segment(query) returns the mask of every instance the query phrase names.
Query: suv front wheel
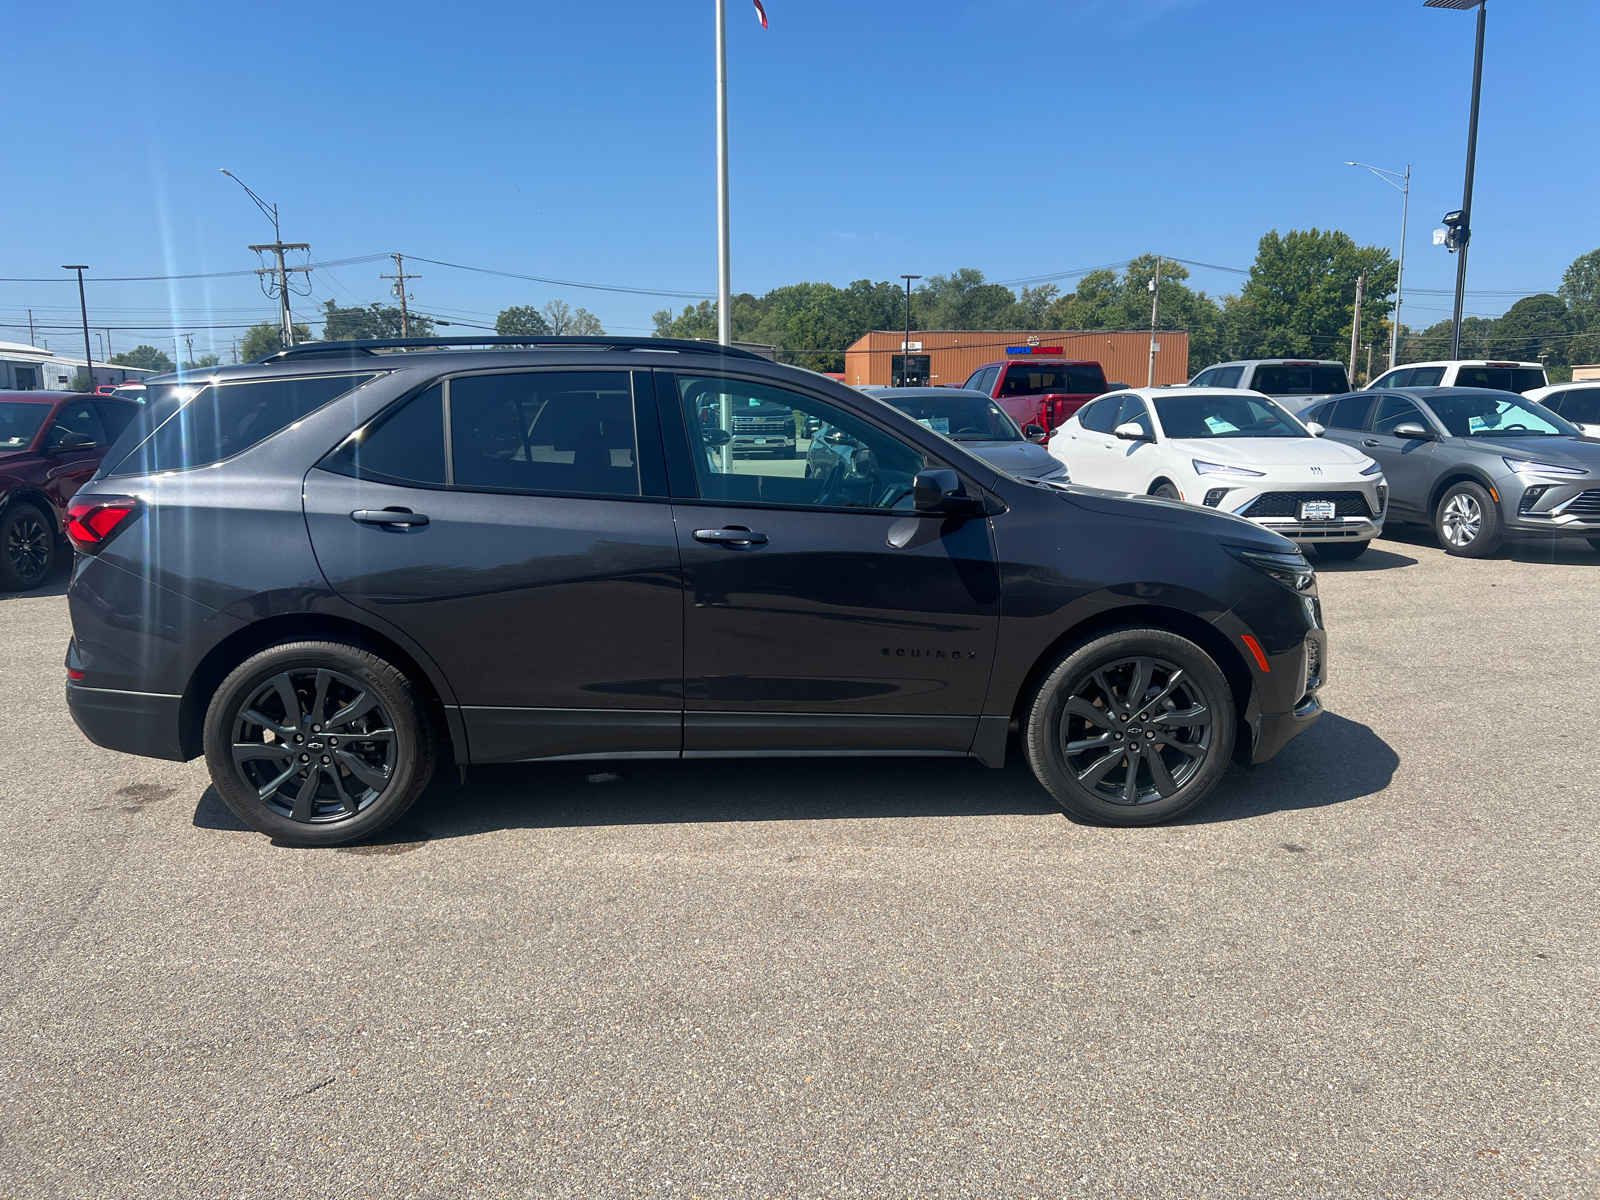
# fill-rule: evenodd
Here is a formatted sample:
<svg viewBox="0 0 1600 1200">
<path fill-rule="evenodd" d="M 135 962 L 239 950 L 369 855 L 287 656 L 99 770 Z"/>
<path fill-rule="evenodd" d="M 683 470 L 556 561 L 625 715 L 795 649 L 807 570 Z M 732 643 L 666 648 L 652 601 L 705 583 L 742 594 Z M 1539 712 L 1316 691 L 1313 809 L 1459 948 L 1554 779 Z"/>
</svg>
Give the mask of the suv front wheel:
<svg viewBox="0 0 1600 1200">
<path fill-rule="evenodd" d="M 1023 738 L 1029 762 L 1040 781 L 1072 817 L 1097 824 L 1134 826 L 1170 821 L 1205 799 L 1225 772 L 1233 751 L 1236 720 L 1232 691 L 1215 661 L 1196 644 L 1164 629 L 1132 628 L 1111 631 L 1066 652 L 1041 682 L 1024 717 Z"/>
<path fill-rule="evenodd" d="M 1486 490 L 1477 483 L 1462 481 L 1451 486 L 1440 499 L 1435 515 L 1436 536 L 1447 553 L 1455 556 L 1479 558 L 1493 554 L 1500 547 L 1503 537 L 1498 506 Z"/>
<path fill-rule="evenodd" d="M 337 642 L 305 641 L 270 647 L 247 659 L 225 679 L 211 700 L 204 727 L 204 749 L 211 777 L 224 802 L 245 823 L 283 844 L 308 847 L 333 846 L 374 834 L 398 819 L 412 805 L 429 782 L 435 766 L 436 741 L 427 709 L 412 682 L 395 666 L 368 651 Z"/>
</svg>

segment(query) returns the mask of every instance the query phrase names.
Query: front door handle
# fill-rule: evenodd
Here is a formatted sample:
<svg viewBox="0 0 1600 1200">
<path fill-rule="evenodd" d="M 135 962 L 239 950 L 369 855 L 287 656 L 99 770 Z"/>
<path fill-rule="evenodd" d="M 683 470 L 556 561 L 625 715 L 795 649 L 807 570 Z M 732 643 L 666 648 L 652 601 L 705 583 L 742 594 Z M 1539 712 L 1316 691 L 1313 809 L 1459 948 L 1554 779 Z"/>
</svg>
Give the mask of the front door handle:
<svg viewBox="0 0 1600 1200">
<path fill-rule="evenodd" d="M 385 526 L 424 527 L 430 524 L 428 516 L 415 513 L 403 508 L 387 508 L 380 510 L 355 510 L 350 513 L 350 518 L 358 523 Z"/>
<path fill-rule="evenodd" d="M 768 540 L 767 535 L 736 527 L 730 527 L 721 529 L 703 529 L 694 531 L 693 536 L 695 540 L 704 542 L 740 546 L 767 544 Z"/>
<path fill-rule="evenodd" d="M 1377 439 L 1363 439 L 1362 445 L 1366 447 L 1377 447 L 1381 444 Z"/>
</svg>

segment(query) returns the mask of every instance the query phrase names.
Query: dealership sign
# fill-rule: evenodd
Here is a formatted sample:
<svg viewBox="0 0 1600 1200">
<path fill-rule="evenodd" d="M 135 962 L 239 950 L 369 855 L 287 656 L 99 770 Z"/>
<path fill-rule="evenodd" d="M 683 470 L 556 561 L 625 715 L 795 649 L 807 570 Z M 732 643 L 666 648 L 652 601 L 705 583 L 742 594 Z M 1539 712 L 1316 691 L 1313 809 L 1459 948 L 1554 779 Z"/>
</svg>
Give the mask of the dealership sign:
<svg viewBox="0 0 1600 1200">
<path fill-rule="evenodd" d="M 1061 355 L 1063 351 L 1063 346 L 1048 346 L 1022 345 L 1020 346 L 1011 346 L 1006 348 L 1007 355 L 1031 355 L 1035 354 L 1054 355 Z"/>
</svg>

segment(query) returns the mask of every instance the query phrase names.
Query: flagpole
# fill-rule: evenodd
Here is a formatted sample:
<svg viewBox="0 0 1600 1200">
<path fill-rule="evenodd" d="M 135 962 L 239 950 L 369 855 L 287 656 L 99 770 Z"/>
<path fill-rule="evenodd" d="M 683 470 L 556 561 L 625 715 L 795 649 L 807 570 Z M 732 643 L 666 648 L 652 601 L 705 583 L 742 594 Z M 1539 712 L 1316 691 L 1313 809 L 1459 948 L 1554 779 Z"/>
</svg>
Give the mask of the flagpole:
<svg viewBox="0 0 1600 1200">
<path fill-rule="evenodd" d="M 731 275 L 729 219 L 726 35 L 726 0 L 715 0 L 716 24 L 717 158 L 718 210 L 718 257 L 719 281 L 718 304 L 718 340 L 723 345 L 731 345 Z"/>
</svg>

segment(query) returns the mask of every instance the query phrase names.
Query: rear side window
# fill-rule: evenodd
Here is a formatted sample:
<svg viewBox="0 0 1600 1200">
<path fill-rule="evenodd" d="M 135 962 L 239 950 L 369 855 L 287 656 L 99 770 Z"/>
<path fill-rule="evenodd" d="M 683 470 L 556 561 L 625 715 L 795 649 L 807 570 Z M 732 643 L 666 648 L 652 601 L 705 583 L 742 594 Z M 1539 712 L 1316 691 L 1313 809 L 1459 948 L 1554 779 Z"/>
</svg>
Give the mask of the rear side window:
<svg viewBox="0 0 1600 1200">
<path fill-rule="evenodd" d="M 1211 386 L 1222 388 L 1234 388 L 1238 387 L 1243 374 L 1244 367 L 1234 366 L 1235 367 L 1219 368 Z"/>
<path fill-rule="evenodd" d="M 1106 391 L 1106 382 L 1102 368 L 1095 366 L 1064 366 L 1057 364 L 1010 364 L 1007 368 L 1001 391 L 1001 396 L 1025 396 L 1057 393 L 1099 395 Z"/>
<path fill-rule="evenodd" d="M 1095 432 L 1110 433 L 1116 424 L 1116 417 L 1122 402 L 1120 397 L 1114 395 L 1108 398 L 1099 400 L 1091 404 L 1079 415 L 1080 424 L 1085 428 Z"/>
<path fill-rule="evenodd" d="M 1251 387 L 1255 390 L 1270 395 L 1311 395 L 1349 391 L 1345 368 L 1341 365 L 1306 365 L 1279 364 L 1257 366 Z"/>
<path fill-rule="evenodd" d="M 1589 389 L 1585 388 L 1568 392 L 1560 414 L 1571 422 L 1579 424 L 1600 424 L 1600 389 Z"/>
<path fill-rule="evenodd" d="M 436 385 L 383 416 L 378 423 L 351 436 L 318 465 L 325 469 L 351 476 L 407 486 L 426 485 L 443 486 L 446 480 L 442 394 L 442 386 Z"/>
<path fill-rule="evenodd" d="M 549 492 L 560 494 L 641 495 L 631 378 L 627 372 L 522 372 L 459 378 L 450 381 L 449 402 L 454 485 L 463 488 Z"/>
<path fill-rule="evenodd" d="M 1352 395 L 1340 399 L 1320 409 L 1326 419 L 1319 419 L 1322 424 L 1329 428 L 1363 431 L 1372 403 L 1372 397 L 1367 395 Z"/>
<path fill-rule="evenodd" d="M 1428 367 L 1413 369 L 1404 384 L 1393 385 L 1418 388 L 1439 386 L 1442 382 L 1445 371 L 1445 367 Z"/>
<path fill-rule="evenodd" d="M 117 475 L 142 474 L 205 466 L 238 454 L 374 377 L 367 374 L 284 378 L 234 384 L 208 385 L 189 397 L 187 388 L 174 388 L 162 399 L 148 405 L 125 433 L 126 438 L 154 425 L 160 426 L 110 472 Z"/>
</svg>

